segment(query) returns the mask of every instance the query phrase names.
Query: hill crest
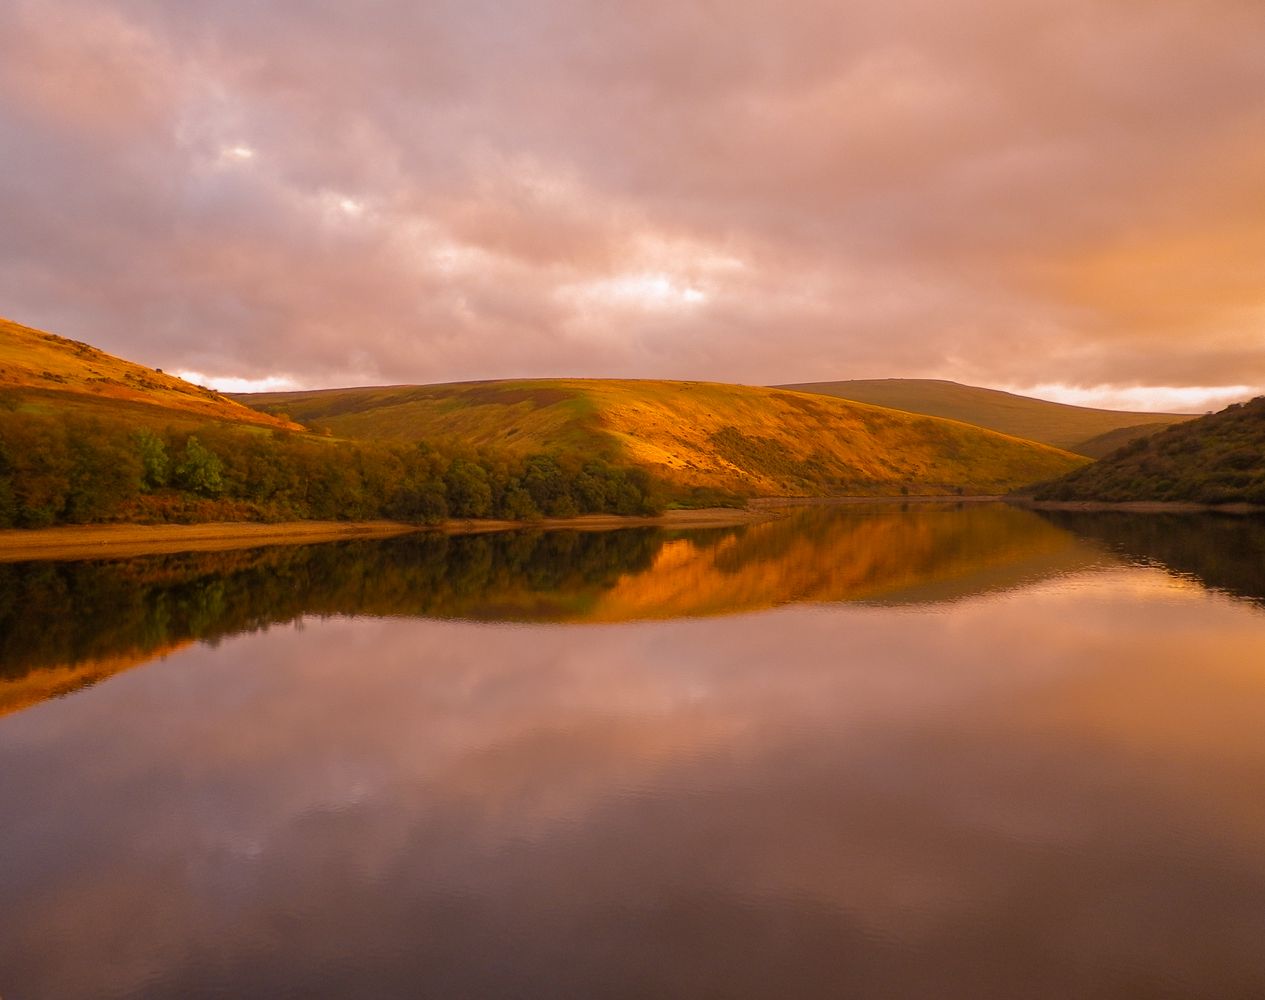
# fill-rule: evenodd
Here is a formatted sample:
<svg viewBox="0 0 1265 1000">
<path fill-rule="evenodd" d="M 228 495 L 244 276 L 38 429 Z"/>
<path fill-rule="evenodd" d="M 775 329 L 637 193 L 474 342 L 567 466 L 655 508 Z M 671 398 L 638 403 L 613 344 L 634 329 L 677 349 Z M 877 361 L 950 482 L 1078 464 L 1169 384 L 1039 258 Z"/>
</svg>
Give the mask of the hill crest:
<svg viewBox="0 0 1265 1000">
<path fill-rule="evenodd" d="M 164 409 L 175 416 L 292 430 L 303 430 L 294 422 L 248 408 L 224 395 L 153 368 L 113 356 L 94 346 L 0 318 L 0 389 L 28 393 L 40 399 L 70 399 L 80 403 L 127 408 L 138 406 Z"/>
<path fill-rule="evenodd" d="M 1111 410 L 1065 404 L 993 389 L 934 379 L 872 379 L 790 384 L 778 387 L 815 393 L 956 420 L 1046 444 L 1092 458 L 1100 458 L 1122 445 L 1171 425 L 1192 419 L 1194 415 Z"/>
<path fill-rule="evenodd" d="M 1006 491 L 1052 467 L 1064 472 L 1084 460 L 1055 448 L 958 422 L 784 389 L 705 382 L 611 379 L 535 379 L 239 395 L 234 398 L 270 412 L 286 412 L 312 426 L 342 437 L 457 440 L 469 445 L 515 451 L 568 450 L 641 466 L 685 488 L 727 490 L 747 495 L 883 495 Z"/>
</svg>

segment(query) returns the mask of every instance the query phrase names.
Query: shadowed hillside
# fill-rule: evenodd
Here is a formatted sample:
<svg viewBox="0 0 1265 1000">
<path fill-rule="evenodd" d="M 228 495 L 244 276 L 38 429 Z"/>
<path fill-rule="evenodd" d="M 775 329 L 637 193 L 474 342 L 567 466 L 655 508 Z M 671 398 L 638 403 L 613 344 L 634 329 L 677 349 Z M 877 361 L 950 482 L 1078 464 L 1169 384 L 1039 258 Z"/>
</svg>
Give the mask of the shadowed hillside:
<svg viewBox="0 0 1265 1000">
<path fill-rule="evenodd" d="M 564 448 L 644 468 L 671 484 L 689 489 L 730 491 L 745 495 L 877 495 L 999 492 L 1070 470 L 1080 460 L 1063 451 L 955 422 L 800 392 L 712 383 L 623 380 L 550 379 L 255 394 L 234 397 L 268 412 L 285 412 L 313 427 L 344 437 L 413 440 L 457 440 L 469 445 L 524 452 Z"/>
<path fill-rule="evenodd" d="M 1178 422 L 1192 419 L 1191 415 L 1107 410 L 1067 405 L 986 388 L 968 386 L 944 380 L 914 379 L 877 379 L 795 384 L 781 387 L 957 420 L 1098 459 L 1124 444 Z"/>
<path fill-rule="evenodd" d="M 1234 404 L 1220 412 L 1169 428 L 1152 437 L 1139 439 L 1102 460 L 1055 481 L 1040 485 L 1034 492 L 1037 500 L 1125 502 L 1130 501 L 1181 501 L 1212 504 L 1243 502 L 1265 505 L 1265 395 L 1244 404 Z"/>
</svg>

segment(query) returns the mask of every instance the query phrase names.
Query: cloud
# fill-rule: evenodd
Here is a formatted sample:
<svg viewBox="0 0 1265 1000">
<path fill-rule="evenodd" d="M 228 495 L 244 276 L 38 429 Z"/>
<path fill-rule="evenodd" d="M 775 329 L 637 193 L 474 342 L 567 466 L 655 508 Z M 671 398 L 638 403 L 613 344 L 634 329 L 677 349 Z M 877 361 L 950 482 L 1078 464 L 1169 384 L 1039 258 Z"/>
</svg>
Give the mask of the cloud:
<svg viewBox="0 0 1265 1000">
<path fill-rule="evenodd" d="M 302 16 L 285 7 L 226 2 L 210 14 L 185 5 L 21 0 L 0 10 L 0 201 L 8 236 L 0 250 L 0 297 L 6 314 L 160 366 L 240 379 L 293 378 L 309 385 L 562 374 L 716 378 L 756 382 L 897 375 L 947 377 L 988 384 L 1178 388 L 1265 385 L 1259 270 L 1265 230 L 1258 179 L 1265 161 L 1265 69 L 1256 46 L 1265 18 L 1258 3 L 1014 2 L 799 4 L 792 15 L 764 0 L 709 6 L 642 1 L 618 10 L 560 0 L 509 9 L 493 3 L 307 5 Z"/>
</svg>

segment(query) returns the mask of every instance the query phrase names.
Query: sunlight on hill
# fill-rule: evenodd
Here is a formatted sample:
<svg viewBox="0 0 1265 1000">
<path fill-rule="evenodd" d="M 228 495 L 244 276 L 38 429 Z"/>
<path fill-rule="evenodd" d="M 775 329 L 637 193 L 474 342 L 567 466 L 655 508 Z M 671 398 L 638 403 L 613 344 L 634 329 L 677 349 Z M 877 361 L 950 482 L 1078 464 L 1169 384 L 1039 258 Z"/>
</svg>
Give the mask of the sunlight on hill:
<svg viewBox="0 0 1265 1000">
<path fill-rule="evenodd" d="M 11 390 L 29 397 L 33 405 L 50 402 L 89 408 L 95 413 L 132 421 L 135 416 L 134 404 L 170 411 L 166 418 L 179 417 L 240 423 L 276 428 L 302 429 L 287 420 L 252 410 L 207 387 L 194 384 L 177 376 L 115 357 L 90 345 L 31 328 L 0 318 L 0 390 Z"/>
<path fill-rule="evenodd" d="M 747 495 L 881 495 L 1003 492 L 1074 468 L 1084 460 L 1060 450 L 957 422 L 805 393 L 716 383 L 640 380 L 552 379 L 256 394 L 241 399 L 268 412 L 286 412 L 312 426 L 340 436 L 414 440 L 458 440 L 471 445 L 519 451 L 577 449 L 613 462 L 632 462 L 686 489 L 719 489 Z"/>
</svg>

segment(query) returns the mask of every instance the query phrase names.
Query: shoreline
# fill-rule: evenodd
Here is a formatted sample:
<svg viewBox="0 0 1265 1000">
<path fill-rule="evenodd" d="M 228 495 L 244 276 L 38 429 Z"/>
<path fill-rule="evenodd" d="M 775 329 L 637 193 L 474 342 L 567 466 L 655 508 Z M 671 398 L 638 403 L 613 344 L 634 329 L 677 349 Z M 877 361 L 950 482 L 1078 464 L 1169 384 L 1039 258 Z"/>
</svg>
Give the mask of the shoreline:
<svg viewBox="0 0 1265 1000">
<path fill-rule="evenodd" d="M 746 508 L 714 508 L 671 510 L 650 517 L 595 514 L 527 521 L 450 519 L 437 525 L 418 525 L 393 521 L 208 522 L 195 524 L 115 524 L 67 525 L 45 528 L 0 530 L 0 563 L 31 561 L 69 561 L 319 543 L 327 541 L 387 538 L 421 532 L 436 532 L 451 535 L 481 534 L 521 530 L 564 530 L 601 531 L 638 527 L 697 528 L 732 527 L 777 519 L 796 507 L 835 506 L 1005 503 L 1033 510 L 1140 513 L 1215 513 L 1249 515 L 1265 513 L 1265 506 L 1248 504 L 1213 505 L 1171 501 L 1102 502 L 1098 501 L 1037 501 L 1026 497 L 987 495 L 965 496 L 932 496 L 818 497 L 770 497 L 753 499 Z"/>
<path fill-rule="evenodd" d="M 776 510 L 790 507 L 813 506 L 842 506 L 888 504 L 932 504 L 995 503 L 1007 501 L 1006 495 L 966 495 L 949 494 L 945 495 L 911 495 L 815 497 L 775 497 L 755 498 L 748 503 L 751 510 Z"/>
<path fill-rule="evenodd" d="M 1265 513 L 1265 506 L 1241 502 L 1228 504 L 1208 504 L 1186 501 L 1040 501 L 1024 497 L 1006 497 L 1004 501 L 1012 505 L 1037 510 L 1138 513 L 1217 513 L 1239 516 Z"/>
<path fill-rule="evenodd" d="M 46 528 L 0 530 L 0 562 L 67 561 L 237 549 L 281 545 L 307 544 L 325 541 L 386 538 L 421 532 L 439 532 L 451 535 L 478 534 L 516 530 L 610 530 L 642 526 L 679 527 L 729 527 L 774 519 L 776 514 L 749 509 L 709 508 L 669 511 L 656 516 L 582 515 L 572 518 L 549 518 L 528 522 L 497 520 L 450 520 L 431 526 L 383 520 L 351 522 L 336 521 L 252 522 L 209 522 L 194 524 L 120 524 L 64 525 Z"/>
</svg>

